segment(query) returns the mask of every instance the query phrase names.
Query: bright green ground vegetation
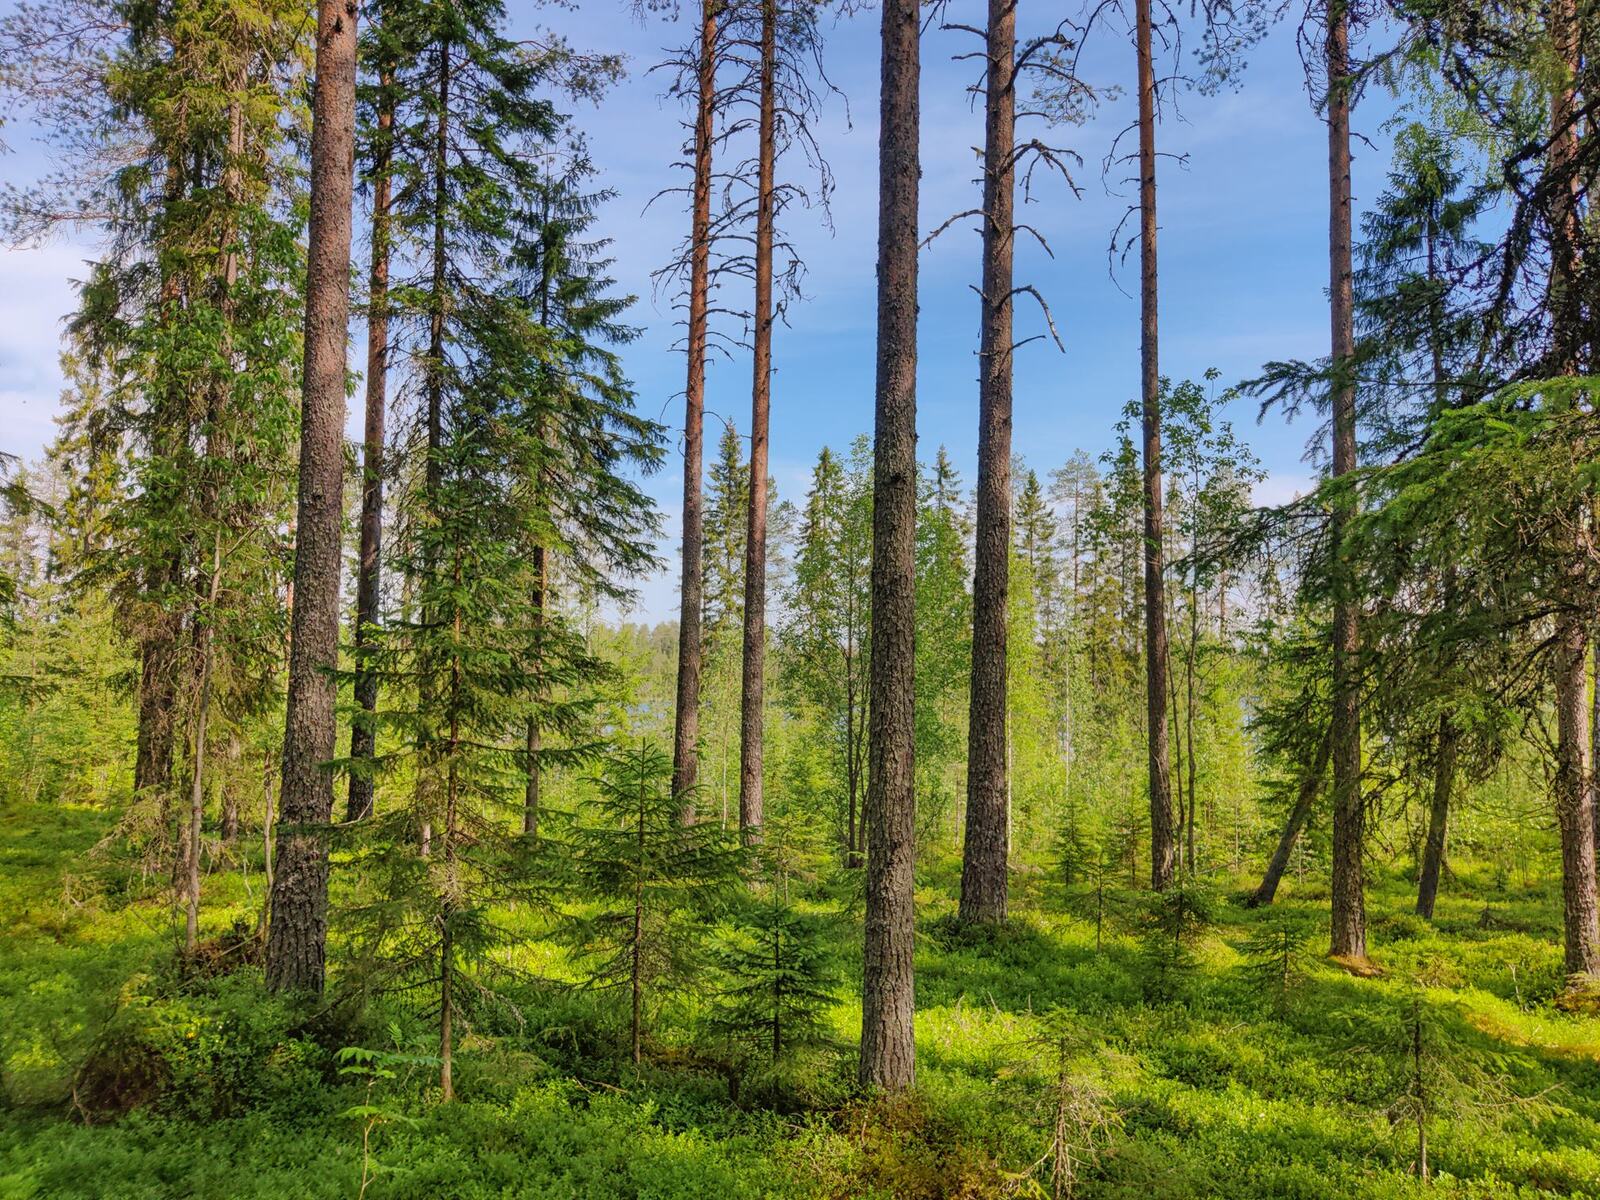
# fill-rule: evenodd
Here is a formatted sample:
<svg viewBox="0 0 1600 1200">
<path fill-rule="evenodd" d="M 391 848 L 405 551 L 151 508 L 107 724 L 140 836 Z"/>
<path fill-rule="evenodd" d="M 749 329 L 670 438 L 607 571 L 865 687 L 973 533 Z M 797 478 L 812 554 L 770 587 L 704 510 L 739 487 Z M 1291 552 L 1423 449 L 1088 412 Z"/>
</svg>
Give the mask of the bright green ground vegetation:
<svg viewBox="0 0 1600 1200">
<path fill-rule="evenodd" d="M 1315 875 L 1289 880 L 1274 911 L 1247 911 L 1230 897 L 1254 879 L 1226 878 L 1209 901 L 1217 923 L 1192 935 L 1182 962 L 1162 961 L 1164 935 L 1143 933 L 1136 892 L 1114 891 L 1116 918 L 1096 953 L 1093 919 L 1062 916 L 1067 900 L 1044 873 L 1024 877 L 1016 920 L 996 941 L 975 941 L 951 923 L 959 863 L 943 856 L 923 864 L 917 970 L 919 1086 L 914 1096 L 879 1103 L 852 1097 L 856 937 L 843 935 L 853 898 L 795 887 L 794 907 L 842 931 L 823 940 L 840 986 L 823 1023 L 832 1036 L 771 1069 L 746 1072 L 736 1101 L 704 989 L 676 990 L 654 1020 L 643 1067 L 628 1061 L 625 1004 L 569 991 L 575 976 L 546 910 L 500 913 L 519 937 L 503 951 L 548 981 L 507 988 L 508 1003 L 480 1019 L 458 1051 L 455 1105 L 432 1103 L 431 1032 L 413 1007 L 376 1001 L 363 1011 L 302 1011 L 265 995 L 257 969 L 230 957 L 234 927 L 252 928 L 261 900 L 260 862 L 208 877 L 203 973 L 179 978 L 168 892 L 90 852 L 115 824 L 108 810 L 13 802 L 0 818 L 0 904 L 3 908 L 0 1195 L 8 1197 L 351 1197 L 396 1197 L 1048 1196 L 1064 1182 L 1052 1147 L 1059 1118 L 1078 1197 L 1380 1197 L 1417 1195 L 1417 1114 L 1423 1117 L 1434 1196 L 1481 1198 L 1595 1195 L 1600 1189 L 1600 1017 L 1557 1010 L 1561 981 L 1555 886 L 1459 862 L 1432 927 L 1411 915 L 1412 882 L 1398 873 L 1378 874 L 1370 897 L 1377 978 L 1354 978 L 1322 960 L 1324 892 Z M 1261 948 L 1286 929 L 1287 967 Z M 1164 964 L 1166 1001 L 1147 1002 Z"/>
</svg>

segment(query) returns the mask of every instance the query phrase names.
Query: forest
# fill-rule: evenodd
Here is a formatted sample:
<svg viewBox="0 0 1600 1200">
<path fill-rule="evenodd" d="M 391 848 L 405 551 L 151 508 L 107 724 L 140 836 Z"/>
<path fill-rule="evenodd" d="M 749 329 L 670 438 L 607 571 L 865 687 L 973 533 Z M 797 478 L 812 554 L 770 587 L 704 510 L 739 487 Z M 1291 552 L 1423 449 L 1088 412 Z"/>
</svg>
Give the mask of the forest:
<svg viewBox="0 0 1600 1200">
<path fill-rule="evenodd" d="M 1589 0 L 9 0 L 0 11 L 0 241 L 90 245 L 58 343 L 30 347 L 65 379 L 48 446 L 0 452 L 0 1198 L 893 1198 L 1519 1200 L 1600 1195 L 1600 216 L 1588 206 L 1600 159 L 1600 4 Z M 1205 97 L 1249 98 L 1265 58 L 1293 74 L 1327 172 L 1285 182 L 1316 197 L 1320 340 L 1234 372 L 1167 373 L 1161 251 L 1193 251 L 1161 216 Z M 774 364 L 810 304 L 800 225 L 848 218 L 871 225 L 871 388 L 848 399 L 849 436 L 778 446 L 784 414 L 824 404 Z M 1061 320 L 1036 265 L 1089 236 L 1137 307 L 1137 392 L 1105 409 L 1049 403 L 1093 447 L 1046 460 L 1023 419 L 1037 355 L 1065 380 L 1105 347 Z M 678 135 L 649 149 L 675 181 L 648 204 L 673 237 L 620 263 L 613 173 L 589 132 L 644 74 Z M 959 441 L 928 438 L 929 282 L 932 253 L 966 253 Z M 872 167 L 835 175 L 839 54 L 870 55 L 874 91 L 849 97 Z M 1313 475 L 1282 497 L 1239 412 L 1267 427 L 1295 417 Z M 968 179 L 943 180 L 941 99 L 982 116 Z M 647 324 L 672 326 L 671 398 L 637 385 L 631 359 Z M 1065 218 L 1096 172 L 1129 180 L 1114 230 Z M 622 26 L 673 49 L 641 62 L 614 48 Z M 966 95 L 933 96 L 931 59 L 956 62 Z M 1355 194 L 1352 158 L 1382 149 L 1377 187 Z M 773 456 L 810 463 L 802 486 L 778 485 Z M 671 611 L 640 599 L 650 579 L 670 579 Z M 648 275 L 653 304 L 617 282 Z"/>
</svg>

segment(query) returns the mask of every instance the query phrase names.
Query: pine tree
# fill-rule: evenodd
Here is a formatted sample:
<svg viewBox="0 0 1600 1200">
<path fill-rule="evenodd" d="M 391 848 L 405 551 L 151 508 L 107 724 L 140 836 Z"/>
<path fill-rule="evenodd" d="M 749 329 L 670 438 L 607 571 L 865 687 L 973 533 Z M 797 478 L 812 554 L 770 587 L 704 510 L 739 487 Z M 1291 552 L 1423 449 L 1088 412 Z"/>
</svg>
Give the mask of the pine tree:
<svg viewBox="0 0 1600 1200">
<path fill-rule="evenodd" d="M 978 478 L 976 492 L 973 610 L 967 792 L 960 917 L 965 923 L 1001 924 L 1007 916 L 1011 790 L 1008 769 L 1007 620 L 1012 514 L 1011 478 L 1014 215 L 1016 179 L 1016 0 L 990 0 L 985 35 L 985 137 L 981 224 L 983 256 L 980 302 Z"/>
<path fill-rule="evenodd" d="M 768 475 L 770 406 L 772 375 L 774 240 L 779 198 L 775 180 L 779 109 L 778 0 L 759 0 L 759 23 L 756 211 L 752 263 L 754 278 L 751 441 L 744 577 L 745 590 L 741 669 L 739 827 L 746 842 L 758 841 L 764 814 L 764 737 L 765 715 L 767 538 L 768 490 L 763 484 Z"/>
<path fill-rule="evenodd" d="M 357 32 L 355 8 L 337 0 L 319 0 L 311 159 L 311 190 L 294 584 L 279 833 L 266 956 L 268 984 L 278 991 L 321 991 L 325 976 L 328 869 L 328 848 L 322 832 L 332 813 L 332 779 L 325 765 L 333 758 L 335 726 L 333 669 L 336 665 L 342 540 L 343 437 L 353 183 Z"/>
<path fill-rule="evenodd" d="M 1150 0 L 1135 0 L 1135 33 L 1138 85 L 1138 146 L 1140 193 L 1141 402 L 1140 406 L 1143 479 L 1143 544 L 1148 785 L 1150 802 L 1152 885 L 1159 891 L 1172 883 L 1175 859 L 1168 724 L 1168 677 L 1170 669 L 1164 563 L 1161 383 L 1159 356 L 1156 179 L 1156 110 L 1158 99 L 1152 47 L 1152 6 Z"/>
<path fill-rule="evenodd" d="M 704 641 L 702 467 L 705 373 L 710 297 L 711 210 L 720 28 L 719 21 L 724 0 L 700 0 L 700 31 L 692 56 L 694 110 L 691 157 L 692 180 L 690 229 L 684 444 L 683 529 L 681 560 L 681 601 L 673 760 L 673 791 L 690 796 L 698 780 L 699 718 Z"/>
<path fill-rule="evenodd" d="M 1330 538 L 1336 574 L 1333 639 L 1333 868 L 1330 954 L 1360 963 L 1367 956 L 1364 889 L 1365 803 L 1362 785 L 1362 747 L 1360 697 L 1359 600 L 1341 545 L 1350 514 L 1347 501 L 1333 512 Z M 1327 0 L 1325 43 L 1327 92 L 1325 102 L 1329 144 L 1330 224 L 1330 288 L 1333 473 L 1335 479 L 1356 469 L 1356 389 L 1353 377 L 1355 348 L 1351 252 L 1350 115 L 1355 81 L 1350 62 L 1351 14 L 1349 0 Z"/>
<path fill-rule="evenodd" d="M 902 1089 L 914 1083 L 913 983 L 915 810 L 914 717 L 916 441 L 915 399 L 920 7 L 909 0 L 886 0 L 882 13 L 883 73 L 880 100 L 880 211 L 878 281 L 878 359 L 875 409 L 871 656 L 869 683 L 869 767 L 865 817 L 869 829 L 863 983 L 863 1024 L 858 1078 L 864 1086 Z"/>
</svg>

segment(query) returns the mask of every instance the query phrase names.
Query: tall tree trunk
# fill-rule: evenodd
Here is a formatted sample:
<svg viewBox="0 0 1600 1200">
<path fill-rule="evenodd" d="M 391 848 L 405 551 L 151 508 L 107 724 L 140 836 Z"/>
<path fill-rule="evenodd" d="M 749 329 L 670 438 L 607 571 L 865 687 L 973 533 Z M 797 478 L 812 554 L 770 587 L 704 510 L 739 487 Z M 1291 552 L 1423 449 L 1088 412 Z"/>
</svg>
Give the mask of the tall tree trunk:
<svg viewBox="0 0 1600 1200">
<path fill-rule="evenodd" d="M 980 388 L 967 797 L 959 918 L 966 923 L 999 924 L 1007 915 L 1009 839 L 1007 648 L 1008 592 L 1011 537 L 1012 346 L 1015 161 L 1015 0 L 989 0 L 986 40 L 986 114 L 982 227 L 983 266 L 980 300 Z"/>
<path fill-rule="evenodd" d="M 1335 585 L 1332 673 L 1333 850 L 1330 954 L 1358 961 L 1366 958 L 1363 862 L 1365 813 L 1362 786 L 1358 602 L 1343 531 L 1350 514 L 1342 503 L 1332 514 L 1331 532 Z M 1327 46 L 1330 219 L 1330 314 L 1332 345 L 1333 474 L 1336 478 L 1356 469 L 1356 401 L 1354 380 L 1350 377 L 1354 348 L 1351 240 L 1349 0 L 1329 0 Z"/>
<path fill-rule="evenodd" d="M 681 584 L 681 600 L 674 736 L 673 793 L 685 796 L 684 821 L 694 821 L 694 804 L 688 797 L 698 778 L 699 711 L 703 647 L 703 579 L 704 525 L 702 495 L 703 423 L 709 294 L 710 216 L 719 11 L 723 0 L 702 0 L 694 145 L 684 446 Z"/>
<path fill-rule="evenodd" d="M 177 695 L 179 661 L 177 646 L 182 624 L 182 611 L 170 604 L 170 593 L 182 579 L 181 559 L 173 551 L 152 567 L 148 587 L 161 602 L 140 633 L 141 669 L 137 702 L 137 732 L 134 780 L 135 790 L 159 789 L 160 830 L 163 843 L 169 838 L 170 798 L 167 789 L 171 779 L 173 740 L 173 712 Z M 170 456 L 190 438 L 186 403 L 173 394 L 177 389 L 171 385 L 162 391 L 161 456 Z M 181 277 L 165 267 L 159 290 L 163 322 L 173 320 L 183 294 Z M 182 163 L 179 156 L 169 156 L 164 185 L 163 201 L 170 207 L 181 199 L 184 184 Z"/>
<path fill-rule="evenodd" d="M 1259 907 L 1273 902 L 1279 884 L 1289 862 L 1293 848 L 1310 815 L 1329 763 L 1332 746 L 1331 727 L 1319 741 L 1313 762 L 1302 777 L 1293 806 L 1261 882 L 1247 902 L 1249 907 Z"/>
<path fill-rule="evenodd" d="M 1419 880 L 1416 913 L 1426 919 L 1432 920 L 1446 845 L 1450 800 L 1454 781 L 1458 742 L 1458 734 L 1448 714 L 1439 717 L 1433 792 Z"/>
<path fill-rule="evenodd" d="M 1591 629 L 1590 637 L 1592 652 L 1592 703 L 1590 721 L 1590 761 L 1591 777 L 1594 781 L 1591 802 L 1593 833 L 1597 863 L 1597 888 L 1600 888 L 1600 637 Z M 1596 528 L 1600 528 L 1600 512 L 1592 518 L 1596 523 Z"/>
<path fill-rule="evenodd" d="M 911 1086 L 915 1079 L 913 954 L 915 927 L 914 894 L 915 793 L 914 740 L 915 527 L 917 491 L 916 432 L 916 369 L 919 154 L 920 8 L 917 0 L 883 0 L 880 112 L 876 407 L 869 689 L 869 761 L 865 816 L 868 840 L 863 978 L 863 1019 L 858 1076 L 862 1086 L 895 1090 Z"/>
<path fill-rule="evenodd" d="M 1175 858 L 1167 704 L 1168 675 L 1170 670 L 1165 598 L 1158 306 L 1155 116 L 1156 88 L 1152 59 L 1151 0 L 1136 0 L 1136 32 L 1139 94 L 1138 105 L 1140 179 L 1141 303 L 1141 390 L 1143 461 L 1143 554 L 1145 597 L 1148 779 L 1151 825 L 1151 876 L 1153 889 L 1164 890 L 1172 882 Z"/>
<path fill-rule="evenodd" d="M 176 642 L 182 614 L 160 610 L 153 616 L 141 639 L 140 653 L 141 669 L 138 696 L 137 738 L 134 783 L 136 790 L 165 789 L 171 780 L 173 738 L 172 721 L 177 685 L 178 660 Z M 157 587 L 164 592 L 172 581 L 166 577 Z"/>
<path fill-rule="evenodd" d="M 389 328 L 387 295 L 391 247 L 390 230 L 392 135 L 394 121 L 393 70 L 387 63 L 380 73 L 377 133 L 373 147 L 373 208 L 371 224 L 363 467 L 354 644 L 355 650 L 354 698 L 360 711 L 352 724 L 350 748 L 351 765 L 346 820 L 361 820 L 373 813 L 375 780 L 373 776 L 376 736 L 374 721 L 379 689 L 378 675 L 365 656 L 380 612 L 384 455 Z"/>
<path fill-rule="evenodd" d="M 1570 976 L 1600 975 L 1600 919 L 1597 915 L 1596 836 L 1587 687 L 1588 623 L 1592 618 L 1593 600 L 1587 585 L 1584 549 L 1586 506 L 1573 506 L 1563 548 L 1569 559 L 1564 610 L 1556 622 L 1555 701 L 1558 727 L 1555 782 L 1555 806 L 1561 845 L 1565 968 Z M 1578 150 L 1580 116 L 1573 82 L 1580 68 L 1581 32 L 1574 0 L 1555 0 L 1548 16 L 1552 41 L 1566 74 L 1552 96 L 1549 169 L 1559 180 L 1569 176 L 1570 184 L 1553 188 L 1551 301 L 1560 369 L 1569 375 L 1582 371 L 1585 328 L 1580 285 L 1579 240 L 1581 236 L 1580 181 L 1573 166 Z"/>
<path fill-rule="evenodd" d="M 313 112 L 301 440 L 294 584 L 278 857 L 266 954 L 266 981 L 274 991 L 320 991 L 324 985 L 327 913 L 328 853 L 325 829 L 332 812 L 332 777 L 327 767 L 335 744 L 335 685 L 339 616 L 346 352 L 348 326 L 358 5 L 352 0 L 318 0 L 316 70 Z"/>
<path fill-rule="evenodd" d="M 1558 619 L 1555 697 L 1558 732 L 1555 796 L 1556 814 L 1561 843 L 1565 971 L 1572 976 L 1600 976 L 1600 918 L 1597 914 L 1596 875 L 1592 781 L 1588 758 L 1590 733 L 1586 685 L 1587 633 L 1581 616 L 1564 614 Z"/>
<path fill-rule="evenodd" d="M 768 489 L 768 435 L 772 362 L 773 303 L 772 298 L 777 50 L 776 46 L 777 0 L 762 0 L 757 212 L 754 259 L 755 283 L 751 449 L 749 473 L 741 698 L 740 831 L 746 842 L 758 840 L 764 814 L 763 769 L 766 568 Z"/>
</svg>

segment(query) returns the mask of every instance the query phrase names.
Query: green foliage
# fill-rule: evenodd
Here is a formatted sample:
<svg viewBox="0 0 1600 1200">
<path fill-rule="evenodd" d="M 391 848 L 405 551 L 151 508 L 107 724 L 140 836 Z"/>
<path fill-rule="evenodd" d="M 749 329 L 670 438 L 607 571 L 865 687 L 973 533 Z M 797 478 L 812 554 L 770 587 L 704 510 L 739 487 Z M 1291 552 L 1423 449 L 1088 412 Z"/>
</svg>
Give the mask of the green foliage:
<svg viewBox="0 0 1600 1200">
<path fill-rule="evenodd" d="M 1181 998 L 1195 971 L 1194 945 L 1215 923 L 1215 895 L 1211 886 L 1184 872 L 1179 872 L 1168 889 L 1145 896 L 1141 918 L 1142 936 L 1141 955 L 1143 963 L 1145 994 L 1153 1002 L 1170 1002 Z"/>
<path fill-rule="evenodd" d="M 715 824 L 682 822 L 684 797 L 670 791 L 670 762 L 657 745 L 642 741 L 637 747 L 619 749 L 608 758 L 590 819 L 573 829 L 570 868 L 573 896 L 584 905 L 569 914 L 562 933 L 588 986 L 603 989 L 625 989 L 631 1002 L 630 1033 L 634 1062 L 640 1061 L 647 1022 L 660 1000 L 697 983 L 704 926 L 699 918 L 722 902 L 737 878 L 743 854 Z"/>
<path fill-rule="evenodd" d="M 1082 1015 L 1060 1007 L 1042 1013 L 1028 1045 L 1033 1057 L 1027 1065 L 1032 1076 L 1031 1106 L 1047 1140 L 1044 1154 L 1033 1167 L 1030 1180 L 1039 1194 L 1054 1200 L 1070 1200 L 1087 1174 L 1092 1172 L 1120 1122 L 1113 1095 L 1106 1051 Z"/>
<path fill-rule="evenodd" d="M 778 887 L 769 884 L 769 894 L 756 897 L 738 911 L 713 953 L 722 980 L 710 1010 L 709 1025 L 717 1034 L 776 1063 L 784 1057 L 828 1041 L 827 1012 L 836 1001 L 837 984 L 825 942 L 830 931 L 824 919 L 802 912 L 786 900 Z"/>
<path fill-rule="evenodd" d="M 778 646 L 782 667 L 780 679 L 798 716 L 820 728 L 829 751 L 826 771 L 831 813 L 847 858 L 860 853 L 860 817 L 864 796 L 867 753 L 867 666 L 870 659 L 870 561 L 872 504 L 869 444 L 863 436 L 855 441 L 844 463 L 825 447 L 819 456 L 801 514 L 794 565 L 786 599 L 787 615 Z"/>
<path fill-rule="evenodd" d="M 925 839 L 948 820 L 963 793 L 968 689 L 970 682 L 971 630 L 970 574 L 966 550 L 971 524 L 969 509 L 961 496 L 961 480 L 942 447 L 931 467 L 921 469 L 918 496 L 915 599 L 918 631 L 915 647 L 915 757 L 919 796 L 919 831 Z"/>
<path fill-rule="evenodd" d="M 329 1066 L 328 1051 L 296 1030 L 298 1013 L 280 998 L 267 996 L 258 978 L 247 973 L 227 975 L 184 990 L 150 977 L 131 979 L 120 996 L 120 1003 L 73 1074 L 73 1105 L 87 1121 L 104 1120 L 143 1107 L 189 1120 L 217 1120 L 262 1107 L 293 1106 L 307 1089 L 318 1088 Z"/>
<path fill-rule="evenodd" d="M 1265 999 L 1271 1008 L 1280 1015 L 1286 1015 L 1304 990 L 1307 980 L 1307 962 L 1312 952 L 1310 945 L 1311 934 L 1303 917 L 1292 910 L 1281 909 L 1272 911 L 1253 928 L 1242 949 L 1245 960 L 1245 972 L 1255 992 Z"/>
<path fill-rule="evenodd" d="M 1439 1118 L 1448 1113 L 1455 1136 L 1483 1136 L 1560 1103 L 1546 1094 L 1521 1095 L 1507 1080 L 1517 1052 L 1487 1047 L 1465 1025 L 1458 1005 L 1439 1002 L 1416 985 L 1406 986 L 1394 1000 L 1375 1011 L 1333 1014 L 1337 1029 L 1357 1052 L 1374 1056 L 1382 1071 L 1373 1082 L 1395 1136 L 1413 1152 L 1411 1167 L 1424 1182 L 1430 1178 L 1430 1135 Z"/>
<path fill-rule="evenodd" d="M 919 1090 L 898 1102 L 848 1102 L 849 1062 L 822 1053 L 788 1066 L 772 1087 L 755 1071 L 732 1105 L 722 1067 L 697 1051 L 715 996 L 656 1008 L 649 1061 L 636 1070 L 617 1060 L 618 1022 L 587 993 L 525 978 L 497 983 L 509 1007 L 480 1008 L 458 1063 L 456 1103 L 437 1105 L 427 1013 L 401 995 L 371 997 L 362 1024 L 326 1025 L 265 996 L 251 967 L 182 987 L 169 979 L 170 944 L 116 886 L 64 898 L 61 877 L 111 825 L 111 813 L 34 803 L 0 812 L 0 1074 L 10 1106 L 0 1119 L 0 1193 L 89 1200 L 115 1178 L 120 1198 L 163 1200 L 176 1188 L 203 1200 L 353 1197 L 361 1188 L 363 1115 L 338 1115 L 367 1106 L 385 1113 L 371 1131 L 368 1197 L 769 1194 L 773 1197 L 1015 1195 L 1028 1177 L 1052 1195 L 1060 1086 L 1087 1098 L 1092 1140 L 1065 1123 L 1077 1197 L 1322 1196 L 1330 1185 L 1362 1200 L 1415 1196 L 1415 1120 L 1394 1106 L 1406 1088 L 1406 976 L 1426 972 L 1427 1051 L 1455 1080 L 1426 1076 L 1440 1101 L 1426 1121 L 1434 1191 L 1443 1196 L 1491 1200 L 1592 1193 L 1600 1176 L 1600 1114 L 1589 1053 L 1596 1017 L 1556 1013 L 1548 1003 L 1561 968 L 1549 921 L 1557 891 L 1548 876 L 1497 891 L 1491 863 L 1460 857 L 1460 895 L 1442 895 L 1437 924 L 1384 947 L 1385 978 L 1355 979 L 1306 958 L 1303 988 L 1282 1017 L 1264 1007 L 1227 947 L 1246 944 L 1273 913 L 1218 907 L 1215 940 L 1198 944 L 1180 1005 L 1147 1006 L 1140 947 L 1115 930 L 1097 955 L 1090 926 L 1058 917 L 1056 898 L 1021 892 L 1009 928 L 990 940 L 926 937 L 917 943 Z M 71 1120 L 71 1078 L 111 1028 L 127 1031 L 143 1063 L 176 1062 L 188 1094 L 150 1093 L 131 1115 Z M 820 1014 L 824 1034 L 843 1041 L 853 1032 L 856 955 L 843 925 L 830 925 L 817 946 L 840 985 Z M 496 914 L 520 939 L 510 955 L 531 974 L 558 974 L 564 963 L 541 906 L 505 904 Z M 1414 899 L 1404 873 L 1375 869 L 1368 900 L 1375 924 L 1407 913 Z M 953 905 L 954 863 L 935 853 L 923 861 L 922 926 Z M 208 881 L 218 900 L 253 913 L 232 867 Z M 342 1047 L 376 1048 L 392 1077 L 370 1082 Z M 789 866 L 792 910 L 813 914 L 805 869 Z M 705 944 L 714 925 L 687 905 L 677 919 Z M 1062 1077 L 1054 1006 L 1063 1009 L 1069 1069 Z M 335 875 L 336 904 L 357 884 L 348 866 Z M 1553 988 L 1533 999 L 1532 980 L 1549 978 Z M 1283 899 L 1309 918 L 1313 904 Z M 549 869 L 567 857 L 552 844 Z"/>
</svg>

